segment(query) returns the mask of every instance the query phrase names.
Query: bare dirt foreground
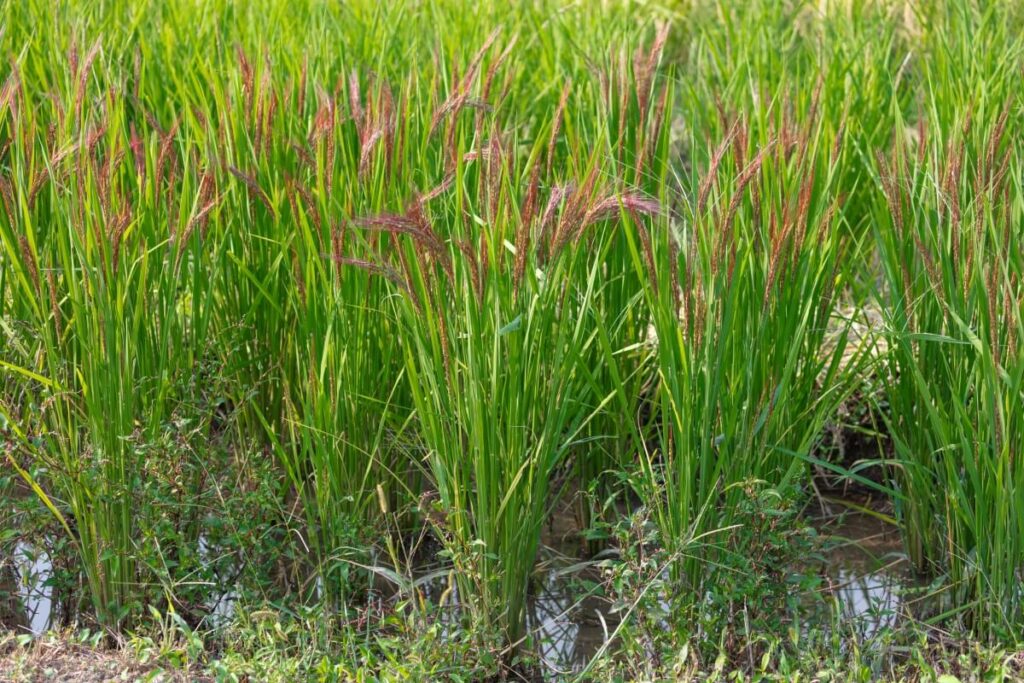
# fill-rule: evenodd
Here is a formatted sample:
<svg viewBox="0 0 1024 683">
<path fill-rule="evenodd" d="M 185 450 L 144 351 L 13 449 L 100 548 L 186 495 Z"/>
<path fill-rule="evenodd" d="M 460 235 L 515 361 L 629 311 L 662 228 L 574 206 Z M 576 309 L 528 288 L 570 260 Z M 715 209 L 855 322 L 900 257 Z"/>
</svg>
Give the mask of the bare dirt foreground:
<svg viewBox="0 0 1024 683">
<path fill-rule="evenodd" d="M 13 634 L 0 634 L 0 682 L 9 683 L 65 682 L 70 683 L 100 683 L 145 681 L 149 683 L 173 683 L 208 680 L 178 672 L 168 673 L 154 664 L 141 663 L 127 652 L 100 649 L 89 645 L 79 644 L 57 636 L 46 636 L 27 645 L 20 645 Z"/>
</svg>

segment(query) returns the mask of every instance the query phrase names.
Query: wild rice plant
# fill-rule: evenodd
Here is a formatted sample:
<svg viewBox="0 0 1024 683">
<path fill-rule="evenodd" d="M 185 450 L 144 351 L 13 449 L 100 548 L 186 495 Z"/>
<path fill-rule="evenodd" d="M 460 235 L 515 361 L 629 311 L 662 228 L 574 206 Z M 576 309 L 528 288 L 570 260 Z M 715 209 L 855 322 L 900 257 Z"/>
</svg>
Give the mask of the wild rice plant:
<svg viewBox="0 0 1024 683">
<path fill-rule="evenodd" d="M 571 483 L 591 495 L 581 496 L 577 508 L 582 531 L 590 531 L 609 495 L 615 495 L 622 484 L 619 474 L 629 470 L 634 462 L 636 437 L 648 418 L 651 380 L 650 355 L 645 345 L 650 325 L 649 308 L 643 305 L 643 273 L 636 271 L 630 254 L 629 237 L 617 220 L 590 233 L 591 258 L 600 264 L 600 286 L 580 314 L 590 318 L 596 337 L 582 366 L 591 385 L 592 414 L 585 429 L 586 437 L 571 455 L 577 480 Z M 624 195 L 645 198 L 667 206 L 671 163 L 670 129 L 667 123 L 676 107 L 672 76 L 661 67 L 662 54 L 670 35 L 668 24 L 654 28 L 652 40 L 633 49 L 628 44 L 610 54 L 599 76 L 600 98 L 596 108 L 577 108 L 576 117 L 600 121 L 599 135 L 605 140 L 611 170 L 606 173 Z M 584 120 L 571 123 L 573 130 L 587 130 Z M 589 542 L 589 551 L 598 552 L 598 544 Z M 561 102 L 556 118 L 565 113 Z M 613 355 L 617 362 L 606 362 Z"/>
<path fill-rule="evenodd" d="M 408 478 L 413 468 L 396 437 L 411 409 L 401 369 L 403 361 L 393 311 L 385 305 L 386 283 L 366 272 L 346 266 L 342 229 L 324 236 L 316 223 L 297 202 L 292 205 L 298 236 L 294 259 L 298 284 L 292 294 L 297 315 L 285 370 L 285 426 L 282 435 L 273 437 L 280 459 L 303 504 L 311 543 L 317 559 L 324 593 L 331 600 L 343 598 L 365 583 L 350 578 L 373 560 L 367 551 L 380 541 L 380 519 L 386 511 L 400 509 L 416 496 Z"/>
<path fill-rule="evenodd" d="M 115 630 L 141 606 L 144 569 L 137 564 L 140 509 L 136 508 L 146 449 L 168 418 L 175 389 L 193 364 L 204 324 L 204 289 L 197 285 L 182 299 L 178 285 L 193 272 L 183 256 L 203 220 L 197 206 L 209 187 L 199 167 L 182 168 L 174 154 L 174 133 L 151 137 L 148 146 L 138 135 L 125 99 L 108 92 L 91 104 L 86 83 L 100 53 L 96 45 L 79 63 L 72 59 L 72 91 L 58 93 L 47 115 L 33 107 L 26 84 L 15 74 L 9 82 L 0 116 L 13 139 L 8 178 L 2 180 L 3 216 L 0 227 L 5 272 L 10 273 L 14 324 L 4 329 L 9 345 L 20 357 L 3 363 L 8 375 L 23 380 L 23 397 L 36 406 L 34 414 L 23 411 L 19 447 L 45 465 L 46 481 L 33 480 L 26 468 L 19 470 L 68 530 L 79 552 L 96 616 L 101 625 Z"/>
<path fill-rule="evenodd" d="M 400 295 L 395 302 L 403 325 L 403 350 L 419 428 L 434 491 L 422 504 L 453 562 L 459 601 L 484 633 L 499 635 L 507 656 L 523 644 L 526 596 L 544 521 L 549 511 L 551 478 L 588 417 L 587 385 L 578 366 L 593 336 L 583 311 L 599 286 L 599 268 L 578 245 L 594 225 L 617 216 L 623 203 L 642 213 L 654 210 L 648 201 L 608 193 L 598 185 L 598 167 L 592 166 L 579 185 L 556 184 L 544 202 L 536 174 L 524 169 L 504 150 L 517 148 L 516 139 L 495 133 L 483 149 L 457 155 L 455 198 L 438 200 L 437 209 L 422 197 L 414 199 L 403 214 L 383 214 L 364 219 L 362 226 L 394 235 L 395 255 L 391 262 L 365 266 L 388 278 Z M 541 162 L 539 143 L 529 156 L 535 169 Z"/>
<path fill-rule="evenodd" d="M 954 126 L 919 124 L 917 137 L 899 136 L 891 159 L 878 158 L 879 180 L 884 200 L 878 204 L 875 233 L 885 272 L 885 287 L 880 293 L 887 314 L 890 370 L 886 396 L 890 411 L 889 428 L 897 457 L 892 476 L 900 495 L 896 500 L 908 554 L 918 572 L 948 575 L 954 608 L 977 633 L 987 637 L 1015 637 L 1024 616 L 1024 597 L 1020 590 L 1024 558 L 1024 474 L 1019 464 L 1019 438 L 1024 422 L 1024 358 L 1021 347 L 1024 260 L 1021 256 L 1022 182 L 1019 141 L 1010 133 L 1021 121 L 1013 102 L 983 101 Z"/>
<path fill-rule="evenodd" d="M 671 567 L 672 579 L 698 591 L 710 567 L 722 558 L 723 546 L 712 534 L 731 525 L 737 505 L 751 482 L 781 489 L 801 479 L 814 438 L 841 395 L 839 379 L 846 334 L 826 353 L 823 341 L 832 316 L 833 292 L 841 284 L 843 243 L 836 228 L 842 206 L 834 191 L 836 141 L 822 134 L 813 124 L 799 131 L 780 125 L 770 145 L 750 147 L 742 119 L 711 155 L 711 166 L 700 170 L 694 192 L 684 196 L 680 214 L 667 216 L 650 227 L 638 225 L 631 231 L 634 266 L 645 275 L 644 298 L 652 319 L 652 350 L 657 371 L 656 408 L 652 444 L 639 443 L 640 494 L 658 528 L 664 547 L 683 558 Z M 708 544 L 702 553 L 693 553 L 695 540 Z"/>
</svg>

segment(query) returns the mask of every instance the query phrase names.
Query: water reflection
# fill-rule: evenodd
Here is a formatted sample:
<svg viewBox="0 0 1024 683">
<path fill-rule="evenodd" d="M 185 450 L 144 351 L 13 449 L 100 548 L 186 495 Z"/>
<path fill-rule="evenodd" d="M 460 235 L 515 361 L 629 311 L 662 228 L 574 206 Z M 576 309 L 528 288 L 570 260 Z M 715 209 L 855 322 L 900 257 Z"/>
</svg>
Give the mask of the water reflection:
<svg viewBox="0 0 1024 683">
<path fill-rule="evenodd" d="M 917 583 L 908 571 L 908 564 L 897 527 L 882 517 L 863 512 L 853 512 L 817 520 L 818 530 L 833 540 L 832 547 L 826 552 L 822 570 L 830 595 L 835 601 L 844 629 L 853 628 L 862 638 L 869 638 L 886 629 L 895 628 L 907 607 L 904 602 L 905 589 Z"/>
<path fill-rule="evenodd" d="M 49 581 L 52 574 L 52 566 L 49 556 L 44 550 L 36 548 L 20 540 L 16 545 L 13 560 L 17 575 L 17 594 L 25 612 L 27 629 L 34 636 L 42 635 L 50 627 L 54 601 L 53 588 Z"/>
<path fill-rule="evenodd" d="M 822 535 L 830 540 L 819 564 L 795 566 L 793 571 L 821 573 L 828 596 L 835 601 L 838 618 L 844 630 L 854 629 L 863 640 L 895 627 L 910 608 L 904 597 L 905 589 L 918 584 L 907 572 L 907 564 L 897 527 L 879 518 L 860 512 L 813 520 Z M 558 552 L 564 548 L 561 543 L 557 548 L 546 548 L 541 566 L 542 580 L 528 599 L 527 626 L 548 680 L 561 680 L 565 675 L 581 671 L 606 641 L 608 631 L 613 631 L 617 623 L 605 600 L 586 595 L 579 578 L 599 578 L 588 574 L 594 570 L 575 564 L 579 559 Z M 447 592 L 442 620 L 448 628 L 457 628 L 458 593 L 450 588 L 446 577 L 421 585 L 426 598 L 437 605 L 441 595 Z M 818 630 L 829 628 L 829 619 L 814 618 L 805 626 Z M 810 599 L 811 612 L 822 603 Z"/>
<path fill-rule="evenodd" d="M 881 572 L 863 574 L 850 569 L 838 568 L 834 577 L 836 584 L 832 591 L 840 610 L 840 616 L 844 622 L 853 626 L 862 638 L 870 638 L 886 628 L 894 628 L 897 624 L 902 601 L 899 589 L 901 583 L 891 575 Z"/>
<path fill-rule="evenodd" d="M 209 625 L 214 628 L 225 626 L 230 623 L 234 616 L 236 604 L 240 598 L 238 591 L 233 587 L 223 587 L 219 581 L 205 601 L 204 605 L 208 613 L 206 620 Z M 219 555 L 219 550 L 213 546 L 205 535 L 199 535 L 199 557 L 205 568 L 211 570 Z"/>
<path fill-rule="evenodd" d="M 560 676 L 582 670 L 604 643 L 606 635 L 602 619 L 609 630 L 614 629 L 616 622 L 614 615 L 609 614 L 605 602 L 587 594 L 574 578 L 589 571 L 583 567 L 575 569 L 572 564 L 575 560 L 556 553 L 545 553 L 541 582 L 533 587 L 526 604 L 526 624 L 529 637 L 551 680 L 560 680 Z M 450 635 L 453 630 L 461 628 L 459 620 L 459 597 L 456 585 L 449 582 L 449 574 L 434 567 L 431 571 L 423 570 L 418 577 L 417 587 L 425 600 L 437 609 L 443 635 Z"/>
<path fill-rule="evenodd" d="M 607 623 L 612 620 L 598 600 L 580 596 L 579 588 L 555 571 L 548 571 L 538 591 L 528 602 L 527 625 L 537 645 L 537 653 L 548 668 L 560 672 L 575 672 L 584 668 L 604 642 L 606 635 L 600 617 Z"/>
</svg>

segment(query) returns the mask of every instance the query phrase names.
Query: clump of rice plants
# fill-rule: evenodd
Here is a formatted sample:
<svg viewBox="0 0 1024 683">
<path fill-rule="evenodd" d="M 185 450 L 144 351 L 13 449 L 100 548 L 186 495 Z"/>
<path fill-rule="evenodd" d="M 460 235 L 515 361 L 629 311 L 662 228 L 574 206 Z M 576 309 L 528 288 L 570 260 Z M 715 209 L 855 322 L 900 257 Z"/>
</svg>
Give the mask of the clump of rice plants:
<svg viewBox="0 0 1024 683">
<path fill-rule="evenodd" d="M 788 540 L 803 538 L 810 504 L 826 515 L 832 493 L 808 477 L 824 466 L 867 488 L 852 504 L 901 525 L 908 563 L 950 598 L 935 621 L 962 622 L 983 638 L 1017 640 L 1023 621 L 1024 494 L 1016 436 L 1022 429 L 1021 107 L 1016 89 L 1024 58 L 1021 2 L 804 0 L 472 3 L 466 0 L 308 2 L 143 0 L 24 0 L 0 9 L 0 459 L 0 508 L 32 509 L 24 528 L 0 529 L 0 565 L 34 534 L 44 537 L 69 620 L 121 637 L 161 610 L 163 625 L 201 633 L 226 595 L 262 604 L 252 620 L 259 648 L 305 635 L 307 614 L 325 622 L 300 659 L 319 675 L 389 675 L 412 633 L 430 672 L 449 651 L 475 656 L 469 679 L 547 658 L 546 591 L 572 582 L 563 621 L 610 597 L 621 623 L 600 623 L 600 656 L 679 658 L 631 670 L 682 673 L 714 653 L 757 676 L 758 645 L 739 644 L 736 605 L 752 590 L 783 599 L 794 614 L 766 621 L 745 608 L 743 629 L 785 630 L 818 582 Z M 869 412 L 888 422 L 842 455 L 862 460 L 850 469 L 819 459 L 822 424 L 844 439 L 843 415 Z M 857 337 L 878 344 L 878 357 L 862 354 L 843 316 L 872 296 L 887 324 Z M 794 626 L 792 639 L 744 635 L 789 656 L 805 633 Z M 630 652 L 631 618 L 664 636 Z M 868 465 L 891 479 L 875 483 L 858 474 Z M 787 582 L 790 561 L 807 581 Z M 870 384 L 876 404 L 852 391 Z M 563 516 L 569 494 L 582 506 Z"/>
<path fill-rule="evenodd" d="M 571 458 L 577 479 L 574 483 L 587 493 L 577 498 L 580 522 L 585 529 L 599 521 L 600 508 L 616 491 L 620 473 L 629 470 L 633 461 L 635 444 L 649 413 L 651 366 L 645 342 L 650 324 L 649 308 L 643 305 L 641 280 L 646 276 L 635 268 L 629 251 L 629 236 L 617 220 L 598 230 L 591 241 L 592 259 L 600 263 L 600 286 L 582 314 L 589 316 L 596 336 L 582 367 L 591 385 L 593 413 L 585 429 L 587 438 L 575 449 Z M 655 28 L 651 41 L 631 51 L 626 47 L 611 55 L 600 79 L 601 94 L 596 117 L 586 108 L 576 114 L 600 121 L 600 134 L 606 139 L 607 157 L 613 170 L 605 172 L 625 195 L 643 197 L 667 206 L 670 195 L 670 131 L 667 122 L 677 104 L 672 76 L 661 64 L 666 43 L 671 35 L 667 24 Z M 591 540 L 590 551 L 598 551 L 597 544 Z M 584 122 L 575 122 L 574 127 L 586 126 Z M 555 115 L 562 116 L 562 106 Z M 613 355 L 615 363 L 606 362 Z"/>
<path fill-rule="evenodd" d="M 300 208 L 295 208 L 302 244 L 295 259 L 299 284 L 291 293 L 295 310 L 295 341 L 289 343 L 285 385 L 284 425 L 280 433 L 269 432 L 278 456 L 303 504 L 309 538 L 326 598 L 334 601 L 359 589 L 365 582 L 353 580 L 359 566 L 371 561 L 367 551 L 375 544 L 381 513 L 413 497 L 400 494 L 412 483 L 406 479 L 412 468 L 395 440 L 409 407 L 401 370 L 401 347 L 396 343 L 397 325 L 389 308 L 384 306 L 384 282 L 363 271 L 345 267 L 340 254 L 342 235 L 335 235 L 325 257 L 323 237 Z"/>
<path fill-rule="evenodd" d="M 435 209 L 424 197 L 414 198 L 402 214 L 381 214 L 363 219 L 363 227 L 392 234 L 396 251 L 390 262 L 363 266 L 389 278 L 400 295 L 395 305 L 402 320 L 407 374 L 416 410 L 416 420 L 434 490 L 421 503 L 452 559 L 459 600 L 484 633 L 498 633 L 507 655 L 522 645 L 527 591 L 544 521 L 549 511 L 551 478 L 589 416 L 587 381 L 578 366 L 593 335 L 584 312 L 599 285 L 599 270 L 582 249 L 589 228 L 617 216 L 622 207 L 640 214 L 654 213 L 657 205 L 641 197 L 617 195 L 598 185 L 598 167 L 593 165 L 579 184 L 557 184 L 546 199 L 538 195 L 537 179 L 503 151 L 515 141 L 492 138 L 485 152 L 469 156 L 476 169 L 466 172 L 466 185 L 453 187 L 455 207 L 462 203 L 464 211 L 452 211 L 452 204 Z M 539 148 L 532 157 L 539 164 Z"/>
<path fill-rule="evenodd" d="M 455 92 L 437 107 L 428 133 L 442 152 L 431 157 L 439 167 L 440 185 L 410 198 L 400 212 L 373 213 L 354 222 L 357 232 L 390 237 L 375 260 L 346 259 L 347 264 L 371 271 L 391 283 L 401 328 L 393 342 L 400 345 L 430 486 L 419 505 L 451 556 L 459 602 L 482 633 L 497 635 L 506 656 L 520 648 L 524 638 L 526 597 L 544 523 L 552 504 L 551 480 L 593 413 L 595 402 L 584 363 L 595 344 L 591 306 L 604 285 L 601 261 L 591 256 L 608 248 L 596 230 L 625 211 L 647 216 L 657 211 L 656 202 L 606 179 L 598 153 L 585 154 L 580 145 L 569 145 L 573 166 L 558 162 L 563 115 L 573 104 L 565 88 L 551 122 L 536 124 L 542 133 L 530 143 L 500 127 L 500 114 L 468 116 L 467 97 L 473 86 L 486 95 L 504 52 L 477 83 L 485 48 L 475 57 Z"/>
<path fill-rule="evenodd" d="M 241 88 L 233 95 L 245 105 L 229 131 L 238 141 L 236 162 L 246 169 L 229 167 L 237 193 L 231 203 L 235 215 L 248 216 L 246 224 L 228 225 L 219 236 L 218 246 L 229 257 L 219 282 L 218 324 L 224 337 L 237 339 L 224 363 L 236 380 L 238 400 L 255 417 L 256 431 L 273 449 L 300 502 L 315 580 L 306 595 L 323 599 L 336 608 L 367 582 L 355 578 L 369 562 L 379 531 L 380 506 L 396 506 L 411 496 L 399 496 L 411 466 L 393 443 L 410 410 L 402 380 L 400 346 L 394 342 L 396 323 L 385 304 L 385 283 L 364 272 L 344 266 L 347 250 L 372 250 L 355 235 L 339 204 L 379 205 L 396 178 L 395 103 L 387 86 L 379 82 L 364 99 L 357 71 L 348 74 L 344 111 L 340 95 L 303 81 L 280 88 L 268 65 L 256 66 L 240 54 Z M 306 90 L 316 90 L 317 97 L 306 100 Z M 351 187 L 343 184 L 346 178 L 359 179 Z M 309 118 L 309 131 L 299 128 Z"/>
<path fill-rule="evenodd" d="M 137 586 L 145 569 L 137 564 L 138 511 L 136 505 L 147 444 L 154 443 L 170 414 L 177 387 L 185 380 L 203 340 L 196 336 L 204 327 L 202 279 L 189 292 L 196 307 L 189 325 L 180 313 L 189 306 L 179 295 L 178 283 L 195 272 L 180 256 L 203 221 L 195 202 L 210 189 L 200 166 L 182 167 L 174 151 L 174 132 L 159 135 L 159 145 L 145 146 L 131 124 L 126 100 L 109 92 L 93 103 L 85 86 L 99 56 L 98 43 L 80 60 L 72 60 L 73 82 L 53 101 L 54 128 L 31 107 L 24 82 L 13 76 L 0 114 L 7 132 L 18 140 L 3 187 L 2 253 L 15 304 L 10 313 L 22 328 L 7 330 L 15 357 L 5 361 L 4 369 L 23 381 L 23 401 L 36 405 L 34 413 L 22 412 L 21 443 L 46 466 L 48 496 L 25 469 L 23 475 L 57 515 L 76 543 L 97 619 L 103 626 L 116 629 L 140 607 Z M 66 502 L 63 514 L 49 496 Z"/>
<path fill-rule="evenodd" d="M 1009 103 L 1000 110 L 990 105 L 967 115 L 947 132 L 927 130 L 923 117 L 915 140 L 899 137 L 891 159 L 878 158 L 881 194 L 875 230 L 887 287 L 883 291 L 891 350 L 887 399 L 891 413 L 889 424 L 898 459 L 892 471 L 907 550 L 916 570 L 930 574 L 947 574 L 954 606 L 980 634 L 990 636 L 1011 634 L 1024 618 L 1024 596 L 1019 589 L 1024 558 L 1024 481 L 1017 437 L 1024 425 L 1024 353 L 1021 348 L 1024 261 L 1021 257 L 1021 169 L 1018 142 L 1009 134 L 1019 117 Z"/>
<path fill-rule="evenodd" d="M 841 395 L 840 377 L 846 337 L 826 353 L 823 341 L 832 316 L 833 292 L 842 282 L 843 241 L 835 227 L 841 216 L 841 199 L 836 195 L 834 157 L 839 140 L 820 134 L 813 121 L 801 130 L 778 124 L 775 137 L 765 146 L 751 146 L 743 120 L 736 120 L 729 135 L 716 146 L 709 166 L 695 171 L 691 191 L 683 196 L 681 210 L 648 226 L 636 225 L 631 246 L 636 268 L 646 274 L 643 292 L 652 322 L 651 352 L 657 375 L 655 439 L 639 444 L 639 487 L 666 548 L 680 555 L 671 568 L 672 578 L 698 590 L 708 565 L 720 551 L 713 532 L 729 526 L 748 481 L 775 488 L 800 480 L 810 448 L 825 419 Z M 700 553 L 692 550 L 697 539 L 703 544 Z"/>
</svg>

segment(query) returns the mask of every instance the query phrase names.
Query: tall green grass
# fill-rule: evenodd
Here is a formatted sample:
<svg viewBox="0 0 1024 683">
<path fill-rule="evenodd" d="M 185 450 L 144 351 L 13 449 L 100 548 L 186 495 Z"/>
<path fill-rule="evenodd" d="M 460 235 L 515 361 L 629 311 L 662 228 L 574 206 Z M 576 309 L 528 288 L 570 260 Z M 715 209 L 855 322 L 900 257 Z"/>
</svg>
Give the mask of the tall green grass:
<svg viewBox="0 0 1024 683">
<path fill-rule="evenodd" d="M 332 600 L 345 599 L 351 587 L 349 570 L 370 560 L 380 508 L 400 509 L 417 498 L 418 454 L 406 449 L 412 387 L 405 375 L 408 329 L 389 302 L 386 282 L 345 264 L 392 258 L 397 252 L 387 239 L 362 235 L 352 222 L 412 198 L 416 190 L 455 184 L 459 198 L 448 212 L 462 212 L 470 167 L 485 165 L 480 150 L 493 134 L 534 141 L 505 151 L 519 172 L 544 151 L 547 170 L 537 184 L 554 182 L 577 150 L 568 148 L 551 122 L 563 92 L 549 84 L 564 80 L 587 84 L 577 97 L 583 111 L 563 124 L 576 136 L 601 124 L 588 118 L 600 90 L 589 71 L 591 56 L 606 52 L 614 35 L 632 40 L 637 24 L 625 8 L 608 8 L 595 23 L 591 13 L 543 4 L 469 14 L 457 2 L 286 8 L 211 1 L 188 31 L 182 5 L 117 3 L 49 7 L 44 2 L 5 8 L 4 50 L 16 55 L 4 90 L 4 413 L 18 428 L 18 456 L 11 461 L 47 466 L 33 483 L 76 541 L 100 623 L 115 630 L 139 611 L 153 568 L 138 566 L 135 540 L 148 505 L 141 499 L 148 443 L 153 443 L 202 370 L 213 367 L 222 405 L 238 413 L 229 437 L 238 449 L 257 441 L 271 448 L 297 497 L 311 553 L 310 562 Z M 507 249 L 498 235 L 514 239 L 516 224 L 509 216 L 494 217 L 490 259 Z M 449 154 L 478 151 L 482 162 L 456 164 Z M 459 238 L 478 243 L 484 231 L 472 221 Z M 47 40 L 35 40 L 30 27 L 51 26 Z M 448 26 L 443 35 L 418 30 L 432 22 Z M 518 203 L 530 177 L 516 177 Z M 547 508 L 533 495 L 533 520 Z M 541 448 L 544 462 L 563 452 Z M 521 622 L 521 609 L 513 609 L 512 623 Z"/>
<path fill-rule="evenodd" d="M 115 629 L 138 603 L 136 493 L 140 487 L 147 444 L 154 443 L 204 342 L 208 291 L 195 281 L 185 299 L 178 284 L 193 278 L 195 270 L 181 258 L 187 238 L 196 226 L 196 197 L 204 191 L 199 167 L 175 168 L 163 180 L 174 192 L 165 193 L 159 180 L 171 141 L 146 148 L 131 132 L 124 100 L 109 95 L 87 102 L 85 88 L 96 53 L 91 51 L 76 68 L 75 88 L 53 104 L 54 129 L 27 103 L 25 90 L 17 83 L 3 113 L 6 130 L 18 141 L 9 162 L 12 176 L 4 185 L 5 220 L 0 228 L 6 271 L 11 279 L 14 327 L 7 328 L 10 347 L 16 354 L 3 367 L 26 381 L 22 400 L 31 402 L 35 412 L 18 411 L 34 437 L 25 444 L 40 459 L 69 513 L 62 521 L 73 532 L 98 620 Z"/>
<path fill-rule="evenodd" d="M 770 145 L 755 146 L 741 120 L 711 155 L 709 167 L 694 171 L 693 192 L 682 194 L 680 215 L 632 230 L 631 251 L 636 268 L 645 274 L 643 296 L 652 320 L 651 352 L 657 373 L 655 429 L 651 445 L 640 435 L 640 493 L 660 532 L 661 543 L 682 556 L 671 568 L 674 579 L 699 590 L 706 576 L 705 565 L 728 550 L 713 534 L 732 525 L 737 504 L 752 483 L 781 489 L 802 479 L 814 439 L 841 397 L 846 334 L 840 321 L 838 343 L 826 349 L 824 339 L 832 323 L 834 291 L 842 285 L 844 244 L 837 226 L 842 209 L 834 187 L 837 140 L 823 135 L 812 120 L 803 131 L 780 125 Z M 681 552 L 699 540 L 706 544 L 705 553 Z"/>
<path fill-rule="evenodd" d="M 1009 131 L 1019 116 L 1007 106 L 998 114 L 994 104 L 979 108 L 945 136 L 933 130 L 917 140 L 899 140 L 892 160 L 879 160 L 880 180 L 886 200 L 877 216 L 876 234 L 888 285 L 884 293 L 891 348 L 890 384 L 887 399 L 891 410 L 890 427 L 898 458 L 893 478 L 902 495 L 897 500 L 908 553 L 919 572 L 948 575 L 953 607 L 983 636 L 1009 636 L 1021 622 L 1020 574 L 1024 561 L 1021 539 L 1024 490 L 1016 436 L 1021 428 L 1024 366 L 1019 345 L 1021 330 L 1020 147 Z"/>
<path fill-rule="evenodd" d="M 27 2 L 3 6 L 0 50 L 9 65 L 0 94 L 0 396 L 5 455 L 62 523 L 80 555 L 86 601 L 102 626 L 121 631 L 155 599 L 174 602 L 173 588 L 139 545 L 155 509 L 146 497 L 148 472 L 173 465 L 156 444 L 178 436 L 183 411 L 206 439 L 222 421 L 227 449 L 263 449 L 282 477 L 280 500 L 301 522 L 295 589 L 338 610 L 360 599 L 394 513 L 405 527 L 429 526 L 443 545 L 466 616 L 510 655 L 525 642 L 525 607 L 543 523 L 570 480 L 608 496 L 620 479 L 632 481 L 676 562 L 672 575 L 697 596 L 712 567 L 727 560 L 739 501 L 754 485 L 785 489 L 803 482 L 822 423 L 869 367 L 833 310 L 872 289 L 887 314 L 894 498 L 915 568 L 949 576 L 957 607 L 980 632 L 1009 636 L 1020 623 L 1021 491 L 1013 435 L 1020 430 L 1020 142 L 1020 3 L 940 2 L 561 3 L 373 2 Z"/>
</svg>

